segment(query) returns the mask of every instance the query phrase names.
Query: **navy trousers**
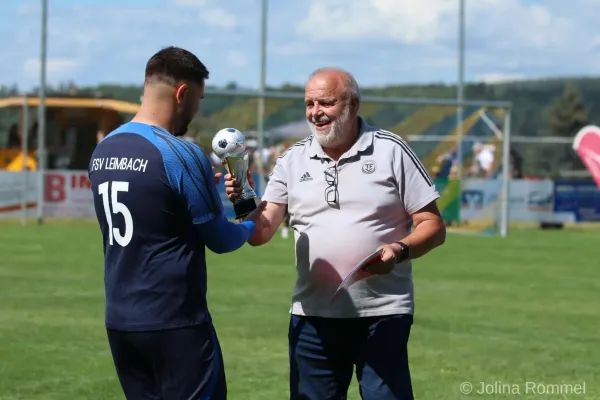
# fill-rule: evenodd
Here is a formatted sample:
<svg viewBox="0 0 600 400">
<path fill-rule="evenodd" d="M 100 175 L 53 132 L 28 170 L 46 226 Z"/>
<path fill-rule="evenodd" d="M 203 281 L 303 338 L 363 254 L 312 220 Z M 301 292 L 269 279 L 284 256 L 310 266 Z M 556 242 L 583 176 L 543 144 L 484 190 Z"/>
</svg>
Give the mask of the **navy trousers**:
<svg viewBox="0 0 600 400">
<path fill-rule="evenodd" d="M 365 400 L 412 400 L 413 397 L 408 359 L 407 346 L 413 319 L 413 315 L 395 315 L 346 319 L 296 316 L 292 314 L 289 327 L 290 395 L 290 400 L 345 400 L 355 367 L 361 398 Z"/>
<path fill-rule="evenodd" d="M 142 332 L 131 332 L 108 330 L 108 338 L 117 374 L 125 396 L 129 400 L 227 400 L 226 378 L 220 346 L 213 326 L 208 322 L 203 325 L 169 330 Z"/>
</svg>

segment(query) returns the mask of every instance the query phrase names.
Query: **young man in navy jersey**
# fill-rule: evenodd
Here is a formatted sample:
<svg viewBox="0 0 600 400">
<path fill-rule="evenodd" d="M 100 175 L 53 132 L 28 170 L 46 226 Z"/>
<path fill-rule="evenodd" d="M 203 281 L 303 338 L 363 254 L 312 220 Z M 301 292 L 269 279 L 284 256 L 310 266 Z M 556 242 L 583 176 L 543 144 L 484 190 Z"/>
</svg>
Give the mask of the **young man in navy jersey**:
<svg viewBox="0 0 600 400">
<path fill-rule="evenodd" d="M 118 376 L 127 399 L 226 399 L 226 383 L 222 355 L 206 302 L 207 280 L 205 247 L 216 253 L 231 252 L 241 247 L 256 231 L 263 228 L 260 213 L 264 204 L 239 224 L 227 221 L 216 187 L 209 159 L 199 147 L 176 137 L 185 134 L 204 94 L 204 83 L 210 73 L 195 55 L 181 48 L 171 47 L 160 50 L 146 64 L 143 100 L 139 111 L 133 119 L 109 134 L 99 143 L 90 160 L 89 171 L 96 212 L 103 238 L 105 261 L 106 322 L 109 343 Z"/>
</svg>

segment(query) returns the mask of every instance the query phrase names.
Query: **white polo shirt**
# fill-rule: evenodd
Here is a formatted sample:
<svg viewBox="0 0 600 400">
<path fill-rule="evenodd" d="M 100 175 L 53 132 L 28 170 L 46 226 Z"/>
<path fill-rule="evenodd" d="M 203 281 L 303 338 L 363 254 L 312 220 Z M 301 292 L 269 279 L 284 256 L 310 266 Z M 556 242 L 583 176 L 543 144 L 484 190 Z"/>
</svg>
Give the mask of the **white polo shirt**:
<svg viewBox="0 0 600 400">
<path fill-rule="evenodd" d="M 397 264 L 391 273 L 372 277 L 355 283 L 331 304 L 331 300 L 337 287 L 357 263 L 381 245 L 401 240 L 411 232 L 412 222 L 409 214 L 417 211 L 439 197 L 435 185 L 416 155 L 399 136 L 367 125 L 361 117 L 361 130 L 357 140 L 350 150 L 341 157 L 337 164 L 325 154 L 317 140 L 311 136 L 290 147 L 278 160 L 267 185 L 263 199 L 270 202 L 287 204 L 290 217 L 290 226 L 294 229 L 297 277 L 291 307 L 291 314 L 340 318 L 414 313 L 414 298 L 411 260 Z"/>
</svg>

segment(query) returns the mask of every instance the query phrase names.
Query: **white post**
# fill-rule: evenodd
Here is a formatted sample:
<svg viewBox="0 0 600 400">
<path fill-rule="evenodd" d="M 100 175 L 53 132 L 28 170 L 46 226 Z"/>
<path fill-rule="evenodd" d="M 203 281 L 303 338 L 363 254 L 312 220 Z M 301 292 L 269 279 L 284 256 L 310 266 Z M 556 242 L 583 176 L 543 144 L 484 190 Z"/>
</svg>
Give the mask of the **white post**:
<svg viewBox="0 0 600 400">
<path fill-rule="evenodd" d="M 459 0 L 459 23 L 458 68 L 457 102 L 460 103 L 464 100 L 464 58 L 465 26 L 465 4 L 464 0 Z M 456 154 L 457 162 L 457 178 L 462 180 L 463 172 L 463 152 L 462 145 L 464 132 L 463 123 L 464 116 L 463 112 L 464 110 L 462 105 L 459 105 L 457 111 L 457 116 L 456 120 L 457 124 L 457 150 Z"/>
<path fill-rule="evenodd" d="M 37 214 L 38 224 L 43 224 L 43 208 L 45 188 L 44 186 L 45 180 L 46 158 L 46 109 L 45 105 L 46 91 L 46 71 L 47 37 L 47 0 L 42 0 L 42 15 L 41 38 L 40 67 L 40 80 L 39 95 L 38 118 L 38 140 L 37 149 L 38 157 Z"/>
<path fill-rule="evenodd" d="M 259 90 L 257 124 L 258 141 L 257 152 L 258 154 L 254 156 L 258 162 L 258 166 L 260 170 L 258 182 L 260 192 L 264 194 L 265 188 L 265 180 L 263 174 L 264 164 L 262 159 L 264 144 L 264 121 L 265 99 L 266 75 L 266 64 L 267 30 L 267 20 L 268 0 L 262 0 L 261 5 L 261 27 L 260 50 L 260 75 Z"/>
<path fill-rule="evenodd" d="M 29 174 L 27 169 L 28 149 L 29 114 L 28 99 L 27 95 L 24 96 L 22 119 L 21 145 L 22 151 L 22 169 L 21 173 L 22 181 L 21 204 L 21 223 L 24 227 L 26 224 L 27 213 L 28 185 L 28 176 Z"/>
<path fill-rule="evenodd" d="M 501 220 L 500 233 L 501 237 L 508 237 L 509 212 L 510 186 L 510 169 L 511 165 L 510 160 L 510 136 L 511 126 L 510 128 L 511 120 L 511 108 L 507 108 L 505 111 L 504 125 L 503 144 L 502 176 L 501 197 Z"/>
</svg>

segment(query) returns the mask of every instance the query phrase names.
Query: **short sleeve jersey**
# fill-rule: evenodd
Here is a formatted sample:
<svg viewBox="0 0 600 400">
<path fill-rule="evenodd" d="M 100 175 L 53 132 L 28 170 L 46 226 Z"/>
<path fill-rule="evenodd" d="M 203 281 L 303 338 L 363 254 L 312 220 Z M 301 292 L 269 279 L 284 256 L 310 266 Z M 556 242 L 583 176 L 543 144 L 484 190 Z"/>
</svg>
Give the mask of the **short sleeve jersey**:
<svg viewBox="0 0 600 400">
<path fill-rule="evenodd" d="M 210 160 L 198 146 L 175 137 L 161 128 L 130 121 L 108 135 L 96 147 L 90 160 L 89 172 L 96 213 L 102 235 L 105 262 L 106 326 L 111 329 L 128 330 L 156 330 L 195 325 L 211 319 L 206 304 L 206 272 L 205 247 L 198 237 L 196 227 L 221 215 L 224 211 L 212 175 Z"/>
<path fill-rule="evenodd" d="M 297 279 L 292 300 L 291 313 L 301 315 L 344 318 L 414 312 L 414 297 L 411 260 L 399 263 L 390 274 L 372 277 L 354 284 L 330 303 L 336 288 L 358 262 L 382 245 L 403 239 L 410 233 L 412 226 L 412 214 L 437 199 L 439 195 L 434 183 L 421 162 L 405 141 L 395 134 L 372 127 L 360 119 L 361 128 L 357 142 L 336 163 L 324 153 L 316 139 L 311 136 L 293 145 L 278 159 L 265 191 L 263 200 L 287 205 L 295 238 Z"/>
</svg>

